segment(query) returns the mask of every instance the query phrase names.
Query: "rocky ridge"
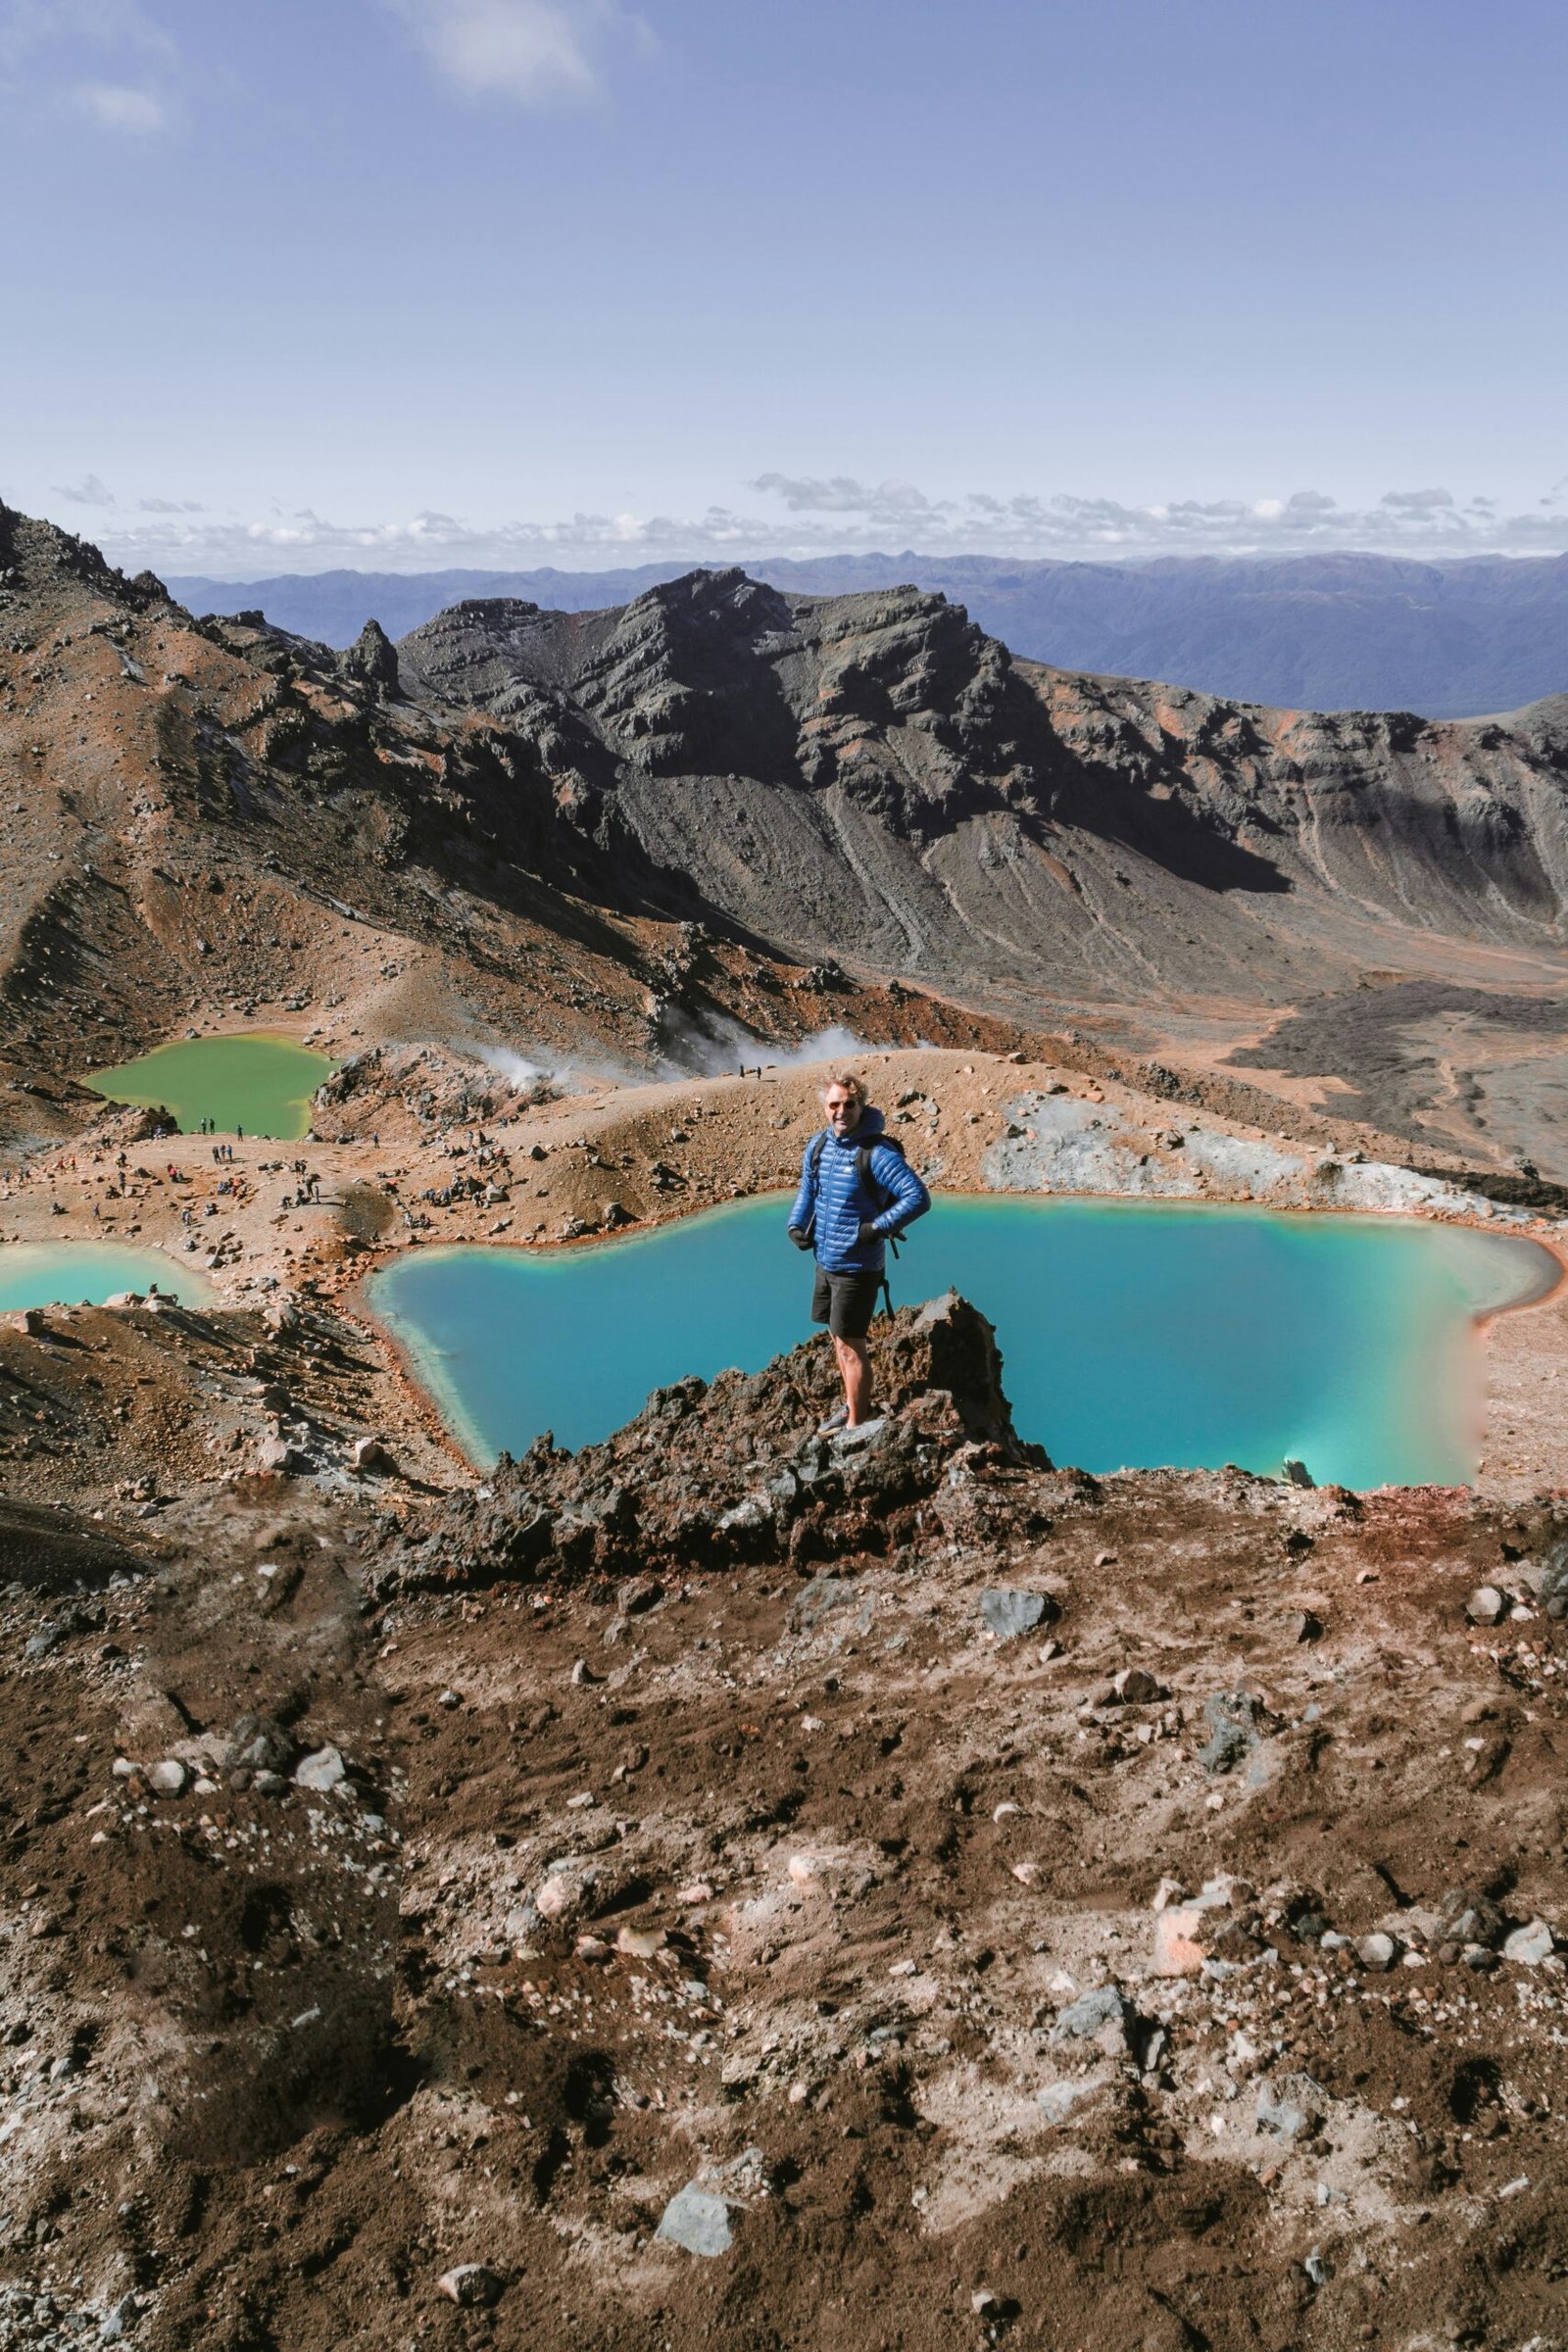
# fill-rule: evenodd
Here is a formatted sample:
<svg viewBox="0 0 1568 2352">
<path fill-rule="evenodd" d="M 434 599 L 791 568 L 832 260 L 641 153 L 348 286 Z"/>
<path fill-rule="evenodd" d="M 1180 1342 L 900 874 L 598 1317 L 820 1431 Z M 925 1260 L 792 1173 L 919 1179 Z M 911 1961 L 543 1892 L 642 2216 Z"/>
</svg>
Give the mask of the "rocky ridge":
<svg viewBox="0 0 1568 2352">
<path fill-rule="evenodd" d="M 937 1487 L 960 1464 L 1048 1468 L 1043 1449 L 1018 1440 L 1001 1385 L 1002 1365 L 993 1328 L 969 1303 L 951 1295 L 918 1308 L 904 1308 L 877 1332 L 874 1350 L 880 1417 L 863 1431 L 801 1437 L 833 1405 L 837 1382 L 821 1346 L 804 1348 L 754 1375 L 725 1371 L 710 1385 L 694 1378 L 655 1392 L 642 1412 L 612 1440 L 568 1455 L 542 1437 L 518 1463 L 504 1454 L 481 1488 L 453 1496 L 414 1537 L 399 1535 L 386 1580 L 389 1591 L 541 1576 L 659 1574 L 788 1560 L 797 1565 L 852 1552 L 892 1553 L 912 1537 Z"/>
</svg>

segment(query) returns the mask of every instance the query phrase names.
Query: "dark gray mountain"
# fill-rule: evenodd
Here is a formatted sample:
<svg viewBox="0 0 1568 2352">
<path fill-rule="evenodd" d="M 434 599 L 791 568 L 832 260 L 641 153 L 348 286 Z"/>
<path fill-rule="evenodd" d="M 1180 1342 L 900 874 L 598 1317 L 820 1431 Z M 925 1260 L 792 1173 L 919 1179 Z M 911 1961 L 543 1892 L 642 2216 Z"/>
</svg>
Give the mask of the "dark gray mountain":
<svg viewBox="0 0 1568 2352">
<path fill-rule="evenodd" d="M 1425 564 L 1362 554 L 1271 559 L 1173 559 L 1148 564 L 1024 563 L 990 557 L 936 558 L 907 553 L 751 563 L 750 575 L 793 594 L 837 595 L 911 583 L 962 602 L 975 621 L 1020 656 L 1093 673 L 1170 680 L 1204 692 L 1294 710 L 1406 710 L 1439 718 L 1508 710 L 1568 688 L 1568 556 Z M 172 577 L 171 590 L 192 610 L 230 613 L 261 608 L 273 624 L 337 647 L 349 647 L 371 615 L 397 638 L 463 599 L 510 597 L 569 612 L 621 605 L 691 568 L 670 563 L 598 573 L 447 571 L 409 575 L 338 571 L 229 584 L 199 577 Z"/>
<path fill-rule="evenodd" d="M 1441 933 L 1560 962 L 1568 891 L 1568 698 L 1549 699 L 1500 721 L 1426 722 L 1407 714 L 1298 713 L 1015 661 L 959 608 L 910 588 L 828 599 L 788 595 L 736 571 L 691 573 L 610 610 L 566 614 L 514 599 L 465 601 L 398 642 L 402 692 L 463 742 L 462 716 L 503 727 L 533 772 L 532 805 L 553 810 L 556 856 L 570 835 L 606 860 L 605 882 L 672 913 L 721 917 L 808 960 L 831 956 L 1017 1009 L 1045 986 L 1061 995 L 1300 997 L 1395 960 L 1399 936 Z"/>
</svg>

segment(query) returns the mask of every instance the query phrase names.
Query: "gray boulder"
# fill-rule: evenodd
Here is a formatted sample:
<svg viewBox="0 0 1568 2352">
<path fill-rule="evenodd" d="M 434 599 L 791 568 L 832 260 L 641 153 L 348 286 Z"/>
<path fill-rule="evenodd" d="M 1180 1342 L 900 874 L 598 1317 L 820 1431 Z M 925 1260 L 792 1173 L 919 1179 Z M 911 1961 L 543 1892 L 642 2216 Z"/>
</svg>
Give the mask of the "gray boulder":
<svg viewBox="0 0 1568 2352">
<path fill-rule="evenodd" d="M 1257 1725 L 1262 1706 L 1255 1694 L 1243 1690 L 1213 1694 L 1203 1702 L 1203 1716 L 1211 1736 L 1200 1754 L 1200 1761 L 1206 1774 L 1217 1776 L 1230 1772 L 1257 1746 L 1259 1738 Z"/>
<path fill-rule="evenodd" d="M 1091 2041 L 1107 2056 L 1135 2056 L 1144 2036 L 1144 2023 L 1130 2001 L 1112 1984 L 1086 1991 L 1060 2012 L 1050 2034 L 1054 2043 L 1077 2039 Z"/>
<path fill-rule="evenodd" d="M 677 2191 L 666 2206 L 656 2232 L 657 2240 L 675 2245 L 694 2255 L 712 2259 L 726 2252 L 733 2241 L 730 2224 L 730 2202 L 724 2197 L 692 2183 Z"/>
<path fill-rule="evenodd" d="M 1049 1612 L 1055 1614 L 1048 1595 L 1032 1592 L 1012 1589 L 988 1589 L 981 1593 L 981 1614 L 986 1627 L 1001 1642 L 1020 1637 L 1047 1620 Z"/>
</svg>

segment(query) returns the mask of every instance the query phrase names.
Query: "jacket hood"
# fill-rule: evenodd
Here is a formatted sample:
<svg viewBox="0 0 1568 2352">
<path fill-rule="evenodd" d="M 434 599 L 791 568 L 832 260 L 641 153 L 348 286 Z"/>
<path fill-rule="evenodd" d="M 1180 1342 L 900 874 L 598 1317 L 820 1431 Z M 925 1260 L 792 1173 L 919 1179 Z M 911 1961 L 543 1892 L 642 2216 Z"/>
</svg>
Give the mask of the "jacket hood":
<svg viewBox="0 0 1568 2352">
<path fill-rule="evenodd" d="M 842 1148 L 858 1150 L 880 1137 L 885 1129 L 885 1115 L 879 1107 L 866 1105 L 858 1126 L 851 1132 L 842 1136 L 830 1130 L 830 1140 Z"/>
</svg>

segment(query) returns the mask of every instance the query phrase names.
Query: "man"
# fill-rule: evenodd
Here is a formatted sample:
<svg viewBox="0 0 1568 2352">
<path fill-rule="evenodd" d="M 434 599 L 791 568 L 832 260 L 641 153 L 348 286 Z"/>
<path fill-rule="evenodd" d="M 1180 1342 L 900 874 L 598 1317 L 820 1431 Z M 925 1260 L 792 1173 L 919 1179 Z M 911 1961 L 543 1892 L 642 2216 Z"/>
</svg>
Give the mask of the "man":
<svg viewBox="0 0 1568 2352">
<path fill-rule="evenodd" d="M 863 1078 L 849 1072 L 832 1076 L 821 1097 L 829 1125 L 806 1147 L 800 1190 L 789 1217 L 789 1237 L 801 1250 L 813 1249 L 816 1264 L 810 1318 L 829 1329 L 844 1388 L 845 1403 L 820 1425 L 822 1432 L 864 1426 L 872 1418 L 871 1374 L 865 1339 L 884 1279 L 885 1246 L 931 1206 L 928 1192 L 896 1144 L 885 1137 L 883 1113 L 869 1105 Z"/>
</svg>

